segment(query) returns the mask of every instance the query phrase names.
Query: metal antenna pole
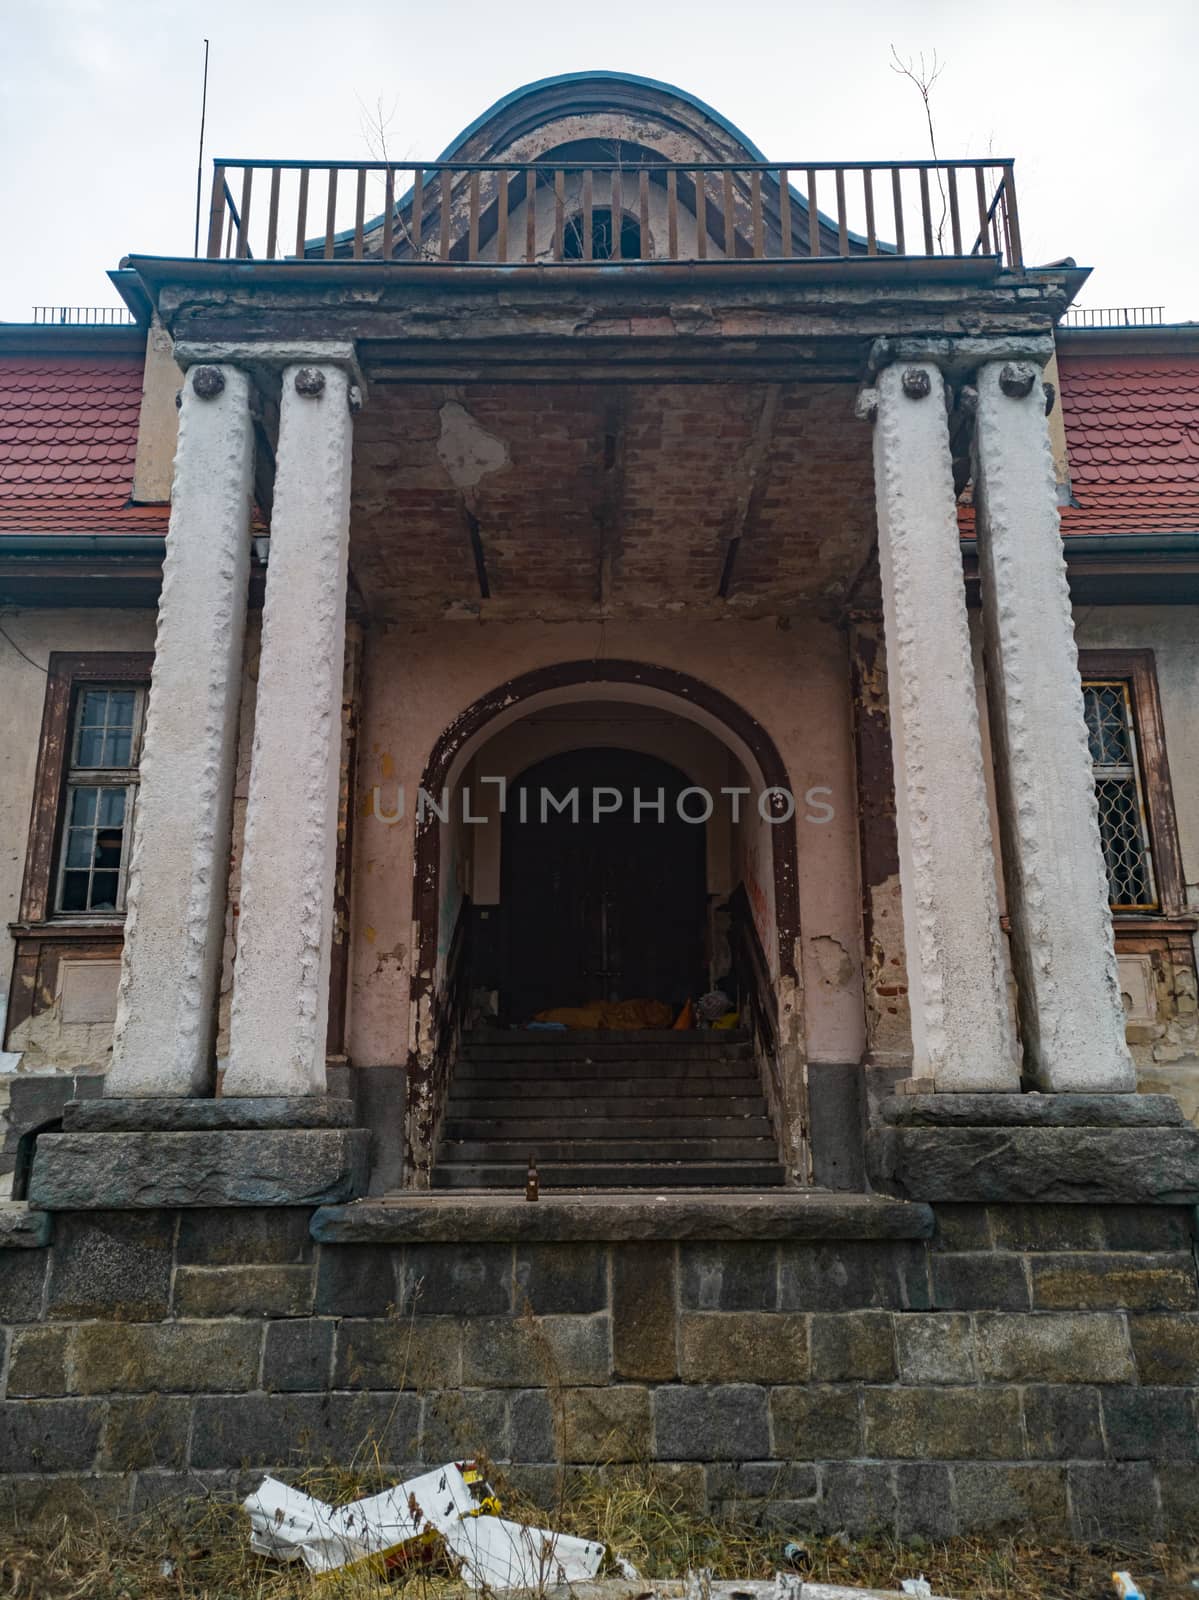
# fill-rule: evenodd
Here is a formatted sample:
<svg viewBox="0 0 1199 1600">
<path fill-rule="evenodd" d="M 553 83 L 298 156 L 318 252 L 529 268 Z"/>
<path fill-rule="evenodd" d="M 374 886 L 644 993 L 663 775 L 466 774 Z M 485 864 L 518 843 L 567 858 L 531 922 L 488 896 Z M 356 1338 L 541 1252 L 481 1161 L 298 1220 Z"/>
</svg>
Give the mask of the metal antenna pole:
<svg viewBox="0 0 1199 1600">
<path fill-rule="evenodd" d="M 198 258 L 203 174 L 203 165 L 209 50 L 209 40 L 204 38 L 204 62 L 197 174 L 193 254 Z"/>
</svg>

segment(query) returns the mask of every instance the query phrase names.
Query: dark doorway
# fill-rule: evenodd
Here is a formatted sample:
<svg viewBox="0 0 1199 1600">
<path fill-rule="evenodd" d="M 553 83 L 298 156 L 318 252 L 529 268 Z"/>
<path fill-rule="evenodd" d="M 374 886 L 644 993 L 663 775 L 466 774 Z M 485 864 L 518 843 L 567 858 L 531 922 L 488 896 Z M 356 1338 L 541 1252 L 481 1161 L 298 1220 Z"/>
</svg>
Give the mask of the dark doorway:
<svg viewBox="0 0 1199 1600">
<path fill-rule="evenodd" d="M 501 955 L 503 1009 L 513 1021 L 551 1007 L 581 1005 L 596 999 L 656 999 L 677 1005 L 704 985 L 706 827 L 680 819 L 677 801 L 690 782 L 678 769 L 652 756 L 616 749 L 589 749 L 552 757 L 527 770 L 511 787 L 502 828 L 501 901 L 503 944 Z M 689 815 L 702 816 L 704 803 L 697 793 L 685 803 Z M 638 792 L 642 805 L 639 819 L 634 806 Z M 596 818 L 595 792 L 603 809 Z M 566 808 L 558 811 L 543 793 Z"/>
</svg>

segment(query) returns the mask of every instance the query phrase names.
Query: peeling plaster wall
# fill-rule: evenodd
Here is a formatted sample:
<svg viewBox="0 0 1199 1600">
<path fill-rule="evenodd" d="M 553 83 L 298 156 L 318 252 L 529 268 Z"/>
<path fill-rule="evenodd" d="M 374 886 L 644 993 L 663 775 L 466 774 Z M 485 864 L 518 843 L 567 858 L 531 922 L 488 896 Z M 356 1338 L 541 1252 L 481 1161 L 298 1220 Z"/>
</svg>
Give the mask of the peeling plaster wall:
<svg viewBox="0 0 1199 1600">
<path fill-rule="evenodd" d="M 806 615 L 783 621 L 709 623 L 612 621 L 605 623 L 417 623 L 372 629 L 367 633 L 359 775 L 360 811 L 354 850 L 352 985 L 349 1054 L 358 1067 L 403 1062 L 410 1046 L 409 988 L 414 944 L 412 881 L 413 825 L 418 785 L 432 746 L 444 727 L 480 696 L 520 673 L 555 663 L 606 657 L 638 660 L 691 674 L 726 694 L 761 722 L 778 747 L 796 793 L 801 944 L 795 956 L 810 994 L 806 1019 L 808 1051 L 813 1060 L 857 1062 L 864 1048 L 856 816 L 850 731 L 848 668 L 844 637 L 829 624 Z M 406 790 L 405 816 L 389 825 L 372 814 L 375 786 L 384 816 L 395 811 L 397 784 Z M 827 946 L 817 941 L 835 941 L 854 970 L 850 979 L 840 958 L 829 967 Z M 810 789 L 822 790 L 814 804 L 803 799 Z"/>
<path fill-rule="evenodd" d="M 7 996 L 12 973 L 14 945 L 7 925 L 17 919 L 28 843 L 49 658 L 53 651 L 76 653 L 153 651 L 156 614 L 151 610 L 40 610 L 4 611 L 0 623 L 10 640 L 0 639 L 0 923 L 0 992 Z M 112 1016 L 83 1020 L 104 1009 L 103 996 L 95 991 L 74 1006 L 68 998 L 66 1017 L 79 1016 L 79 1021 L 63 1020 L 62 994 L 54 1007 L 29 1020 L 11 1048 L 28 1052 L 19 1070 L 69 1070 L 105 1059 L 112 1037 Z M 0 1074 L 0 1096 L 6 1097 L 4 1076 Z M 115 1009 L 115 981 L 111 998 Z M 14 643 L 30 660 L 18 654 Z"/>
<path fill-rule="evenodd" d="M 887 666 L 882 616 L 865 614 L 856 618 L 850 628 L 856 765 L 856 799 L 859 811 L 862 913 L 865 954 L 864 990 L 869 1061 L 879 1066 L 898 1067 L 910 1062 L 912 1045 L 895 814 L 895 797 L 888 700 Z"/>
<path fill-rule="evenodd" d="M 174 360 L 173 341 L 155 313 L 147 336 L 142 396 L 131 498 L 138 503 L 169 502 L 171 494 L 175 452 L 179 428 L 179 414 L 176 402 L 183 383 L 183 373 Z"/>
<path fill-rule="evenodd" d="M 1175 808 L 1188 910 L 1199 914 L 1199 620 L 1199 606 L 1140 606 L 1136 607 L 1078 607 L 1075 611 L 1075 632 L 1079 649 L 1152 649 L 1154 655 Z M 1138 1086 L 1144 1091 L 1164 1091 L 1177 1095 L 1187 1115 L 1199 1124 L 1199 1006 L 1196 998 L 1195 941 L 1188 952 L 1177 939 L 1173 950 L 1163 949 L 1144 955 L 1121 955 L 1121 982 L 1128 1014 L 1128 1040 L 1138 1070 Z"/>
</svg>

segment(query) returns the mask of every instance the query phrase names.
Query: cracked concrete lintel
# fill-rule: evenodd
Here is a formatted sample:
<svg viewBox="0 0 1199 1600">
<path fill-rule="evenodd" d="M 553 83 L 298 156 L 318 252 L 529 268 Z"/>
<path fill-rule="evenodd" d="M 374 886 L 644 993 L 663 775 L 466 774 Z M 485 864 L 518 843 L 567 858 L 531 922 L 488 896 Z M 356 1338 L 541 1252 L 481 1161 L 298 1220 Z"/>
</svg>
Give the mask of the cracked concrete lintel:
<svg viewBox="0 0 1199 1600">
<path fill-rule="evenodd" d="M 181 340 L 175 344 L 174 353 L 177 364 L 186 371 L 191 365 L 225 363 L 246 368 L 256 375 L 260 372 L 269 374 L 276 382 L 284 367 L 300 364 L 325 364 L 338 367 L 346 372 L 352 385 L 356 386 L 365 405 L 368 394 L 367 383 L 359 362 L 355 345 L 352 341 L 310 339 L 293 341 L 273 339 L 262 340 L 200 341 Z"/>
<path fill-rule="evenodd" d="M 1052 335 L 1020 332 L 981 336 L 948 337 L 940 335 L 888 337 L 877 338 L 872 344 L 868 360 L 868 373 L 872 381 L 884 368 L 899 362 L 934 362 L 949 376 L 960 380 L 985 362 L 1004 360 L 1031 361 L 1041 368 L 1053 357 L 1055 347 Z"/>
</svg>

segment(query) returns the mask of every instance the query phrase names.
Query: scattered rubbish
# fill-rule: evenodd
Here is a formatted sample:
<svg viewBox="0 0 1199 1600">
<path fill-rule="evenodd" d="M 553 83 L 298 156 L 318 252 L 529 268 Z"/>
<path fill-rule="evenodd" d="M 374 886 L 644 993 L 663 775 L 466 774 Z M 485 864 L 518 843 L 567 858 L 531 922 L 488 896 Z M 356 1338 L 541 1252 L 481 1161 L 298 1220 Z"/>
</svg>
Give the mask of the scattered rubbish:
<svg viewBox="0 0 1199 1600">
<path fill-rule="evenodd" d="M 860 1586 L 808 1581 L 798 1573 L 778 1571 L 772 1580 L 755 1579 L 733 1580 L 713 1578 L 708 1570 L 688 1571 L 684 1580 L 650 1580 L 640 1595 L 621 1594 L 618 1581 L 588 1584 L 582 1593 L 590 1600 L 604 1600 L 607 1595 L 613 1600 L 905 1600 L 905 1593 Z M 924 1583 L 922 1579 L 907 1581 Z"/>
<path fill-rule="evenodd" d="M 326 1572 L 359 1564 L 383 1576 L 445 1552 L 460 1566 L 463 1578 L 475 1589 L 544 1588 L 549 1585 L 594 1579 L 606 1550 L 603 1545 L 544 1529 L 517 1524 L 494 1514 L 500 1507 L 475 1466 L 468 1462 L 461 1466 L 452 1463 L 345 1506 L 334 1507 L 268 1477 L 243 1504 L 251 1523 L 251 1547 L 259 1554 L 283 1561 L 301 1560 L 311 1572 Z"/>
<path fill-rule="evenodd" d="M 697 1003 L 696 1012 L 702 1025 L 710 1027 L 734 1010 L 733 1003 L 727 993 L 719 989 L 714 989 L 704 994 Z"/>
<path fill-rule="evenodd" d="M 1145 1600 L 1144 1594 L 1129 1571 L 1117 1571 L 1112 1573 L 1112 1584 L 1118 1600 Z"/>
<path fill-rule="evenodd" d="M 613 1563 L 619 1576 L 628 1581 L 641 1581 L 641 1575 L 637 1568 L 632 1563 L 622 1556 L 614 1556 Z"/>
<path fill-rule="evenodd" d="M 162 1578 L 170 1578 L 174 1576 L 176 1571 L 176 1562 L 171 1558 L 163 1558 L 159 1567 L 159 1573 Z"/>
<path fill-rule="evenodd" d="M 922 1572 L 918 1578 L 901 1580 L 901 1589 L 904 1594 L 914 1597 L 914 1600 L 932 1600 L 932 1589 Z"/>
<path fill-rule="evenodd" d="M 525 1194 L 526 1201 L 535 1202 L 539 1200 L 539 1176 L 534 1154 L 530 1154 L 528 1164 Z"/>
<path fill-rule="evenodd" d="M 712 1573 L 710 1568 L 702 1568 L 695 1570 L 687 1570 L 684 1582 L 684 1600 L 711 1600 L 712 1592 Z"/>
<path fill-rule="evenodd" d="M 801 1568 L 809 1566 L 811 1562 L 811 1556 L 808 1549 L 795 1541 L 790 1541 L 784 1545 L 782 1553 L 783 1558 L 792 1568 Z"/>
</svg>

